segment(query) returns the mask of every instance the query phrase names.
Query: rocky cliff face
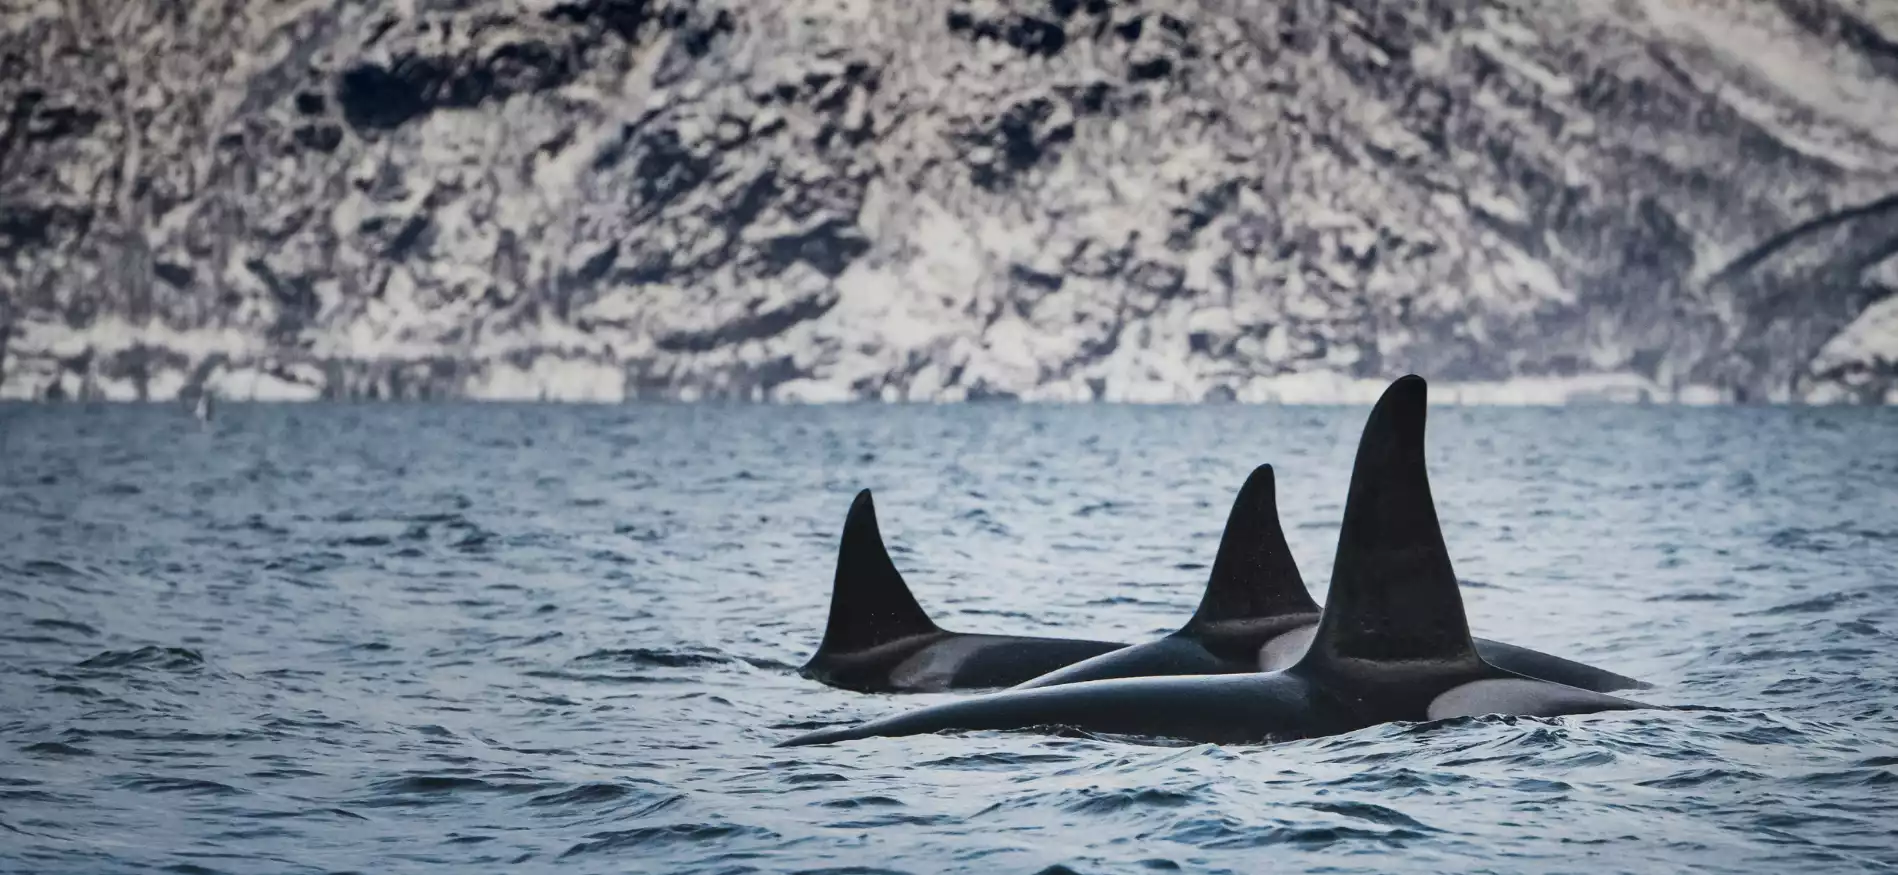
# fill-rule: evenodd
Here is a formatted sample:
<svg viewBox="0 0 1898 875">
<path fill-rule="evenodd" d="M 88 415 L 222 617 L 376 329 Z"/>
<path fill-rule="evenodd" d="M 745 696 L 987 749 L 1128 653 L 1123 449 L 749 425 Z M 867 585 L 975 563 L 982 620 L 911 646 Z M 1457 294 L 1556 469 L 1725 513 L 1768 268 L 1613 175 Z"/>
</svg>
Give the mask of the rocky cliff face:
<svg viewBox="0 0 1898 875">
<path fill-rule="evenodd" d="M 13 0 L 0 20 L 0 386 L 6 397 L 407 397 L 1343 400 L 1402 370 L 1484 397 L 1898 401 L 1898 5 L 1876 0 L 1030 0 L 935 2 L 667 0 Z"/>
</svg>

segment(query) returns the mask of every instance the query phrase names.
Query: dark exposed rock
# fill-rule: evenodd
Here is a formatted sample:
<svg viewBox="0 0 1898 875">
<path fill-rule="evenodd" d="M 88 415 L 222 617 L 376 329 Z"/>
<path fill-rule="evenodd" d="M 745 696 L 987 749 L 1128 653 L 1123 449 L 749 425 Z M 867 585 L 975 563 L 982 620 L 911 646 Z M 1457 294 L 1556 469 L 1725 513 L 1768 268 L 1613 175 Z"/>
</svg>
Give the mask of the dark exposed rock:
<svg viewBox="0 0 1898 875">
<path fill-rule="evenodd" d="M 836 278 L 855 259 L 869 249 L 869 243 L 849 222 L 840 219 L 827 221 L 805 232 L 780 236 L 765 242 L 763 252 L 765 266 L 763 276 L 774 276 L 795 262 L 806 263 L 825 277 Z"/>
<path fill-rule="evenodd" d="M 1026 54 L 1050 56 L 1059 54 L 1067 43 L 1067 33 L 1061 25 L 1035 16 L 1018 14 L 999 19 L 984 18 L 967 9 L 954 9 L 947 13 L 945 20 L 949 31 L 972 41 L 992 40 L 1004 43 Z"/>
<path fill-rule="evenodd" d="M 440 55 L 406 54 L 386 63 L 361 63 L 341 73 L 335 95 L 346 120 L 359 131 L 392 129 L 439 108 L 469 108 L 514 94 L 555 88 L 572 80 L 577 73 L 571 46 L 556 46 L 534 41 L 508 42 L 484 51 Z"/>
<path fill-rule="evenodd" d="M 1050 292 L 1060 290 L 1064 282 L 1064 278 L 1058 274 L 1044 273 L 1020 264 L 1012 264 L 1009 269 L 1009 275 L 1011 279 L 1037 289 Z"/>
<path fill-rule="evenodd" d="M 191 285 L 194 275 L 192 269 L 186 265 L 160 261 L 154 264 L 154 272 L 160 279 L 176 288 L 185 289 Z"/>
<path fill-rule="evenodd" d="M 837 303 L 835 296 L 815 296 L 794 301 L 781 307 L 751 314 L 712 330 L 671 333 L 658 338 L 657 347 L 668 352 L 702 352 L 745 341 L 769 338 L 782 333 L 797 324 L 821 316 Z"/>
<path fill-rule="evenodd" d="M 339 126 L 332 124 L 300 125 L 293 134 L 297 142 L 310 149 L 321 152 L 333 152 L 342 144 L 343 132 Z"/>
<path fill-rule="evenodd" d="M 1129 68 L 1129 77 L 1135 81 L 1147 81 L 1165 78 L 1173 72 L 1173 63 L 1171 59 L 1161 56 L 1133 62 Z"/>
<path fill-rule="evenodd" d="M 675 34 L 686 52 L 693 57 L 702 57 L 710 50 L 715 40 L 736 30 L 736 19 L 728 9 L 708 9 L 691 1 L 675 2 L 668 0 L 582 0 L 557 4 L 544 13 L 546 19 L 594 27 L 616 34 L 621 39 L 637 44 L 648 41 L 659 33 L 669 31 Z"/>
<path fill-rule="evenodd" d="M 1024 172 L 1053 157 L 1060 146 L 1073 140 L 1075 128 L 1071 115 L 1049 98 L 1036 98 L 1013 106 L 995 118 L 963 135 L 964 142 L 988 146 L 988 151 L 971 157 L 971 178 L 981 188 L 993 190 L 1009 186 Z"/>
</svg>

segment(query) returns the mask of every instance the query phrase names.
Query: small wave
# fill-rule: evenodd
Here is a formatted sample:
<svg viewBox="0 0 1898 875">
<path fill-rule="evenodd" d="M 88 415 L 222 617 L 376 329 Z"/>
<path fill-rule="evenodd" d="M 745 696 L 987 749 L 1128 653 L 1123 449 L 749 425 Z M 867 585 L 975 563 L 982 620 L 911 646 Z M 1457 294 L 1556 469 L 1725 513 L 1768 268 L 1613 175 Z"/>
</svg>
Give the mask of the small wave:
<svg viewBox="0 0 1898 875">
<path fill-rule="evenodd" d="M 372 786 L 379 792 L 393 795 L 408 794 L 430 794 L 468 792 L 528 792 L 540 788 L 540 784 L 499 783 L 477 778 L 458 776 L 425 775 L 404 777 L 380 782 Z"/>
<path fill-rule="evenodd" d="M 1803 785 L 1818 787 L 1885 787 L 1898 786 L 1898 774 L 1886 768 L 1859 768 L 1840 771 L 1814 773 L 1799 777 L 1796 781 Z"/>
<path fill-rule="evenodd" d="M 573 845 L 560 855 L 561 859 L 606 851 L 683 843 L 719 843 L 746 836 L 762 839 L 776 838 L 776 834 L 761 828 L 713 824 L 673 824 L 599 833 L 587 836 L 587 840 Z"/>
<path fill-rule="evenodd" d="M 161 871 L 183 875 L 224 875 L 223 871 L 192 863 L 177 863 L 164 867 Z"/>
<path fill-rule="evenodd" d="M 1024 611 L 983 608 L 969 608 L 961 611 L 962 614 L 973 616 L 994 617 L 1032 622 L 1045 621 L 1045 617 L 1039 617 Z"/>
<path fill-rule="evenodd" d="M 844 829 L 869 829 L 891 827 L 918 827 L 941 826 L 960 822 L 960 817 L 944 814 L 886 814 L 855 820 L 839 821 L 826 824 L 829 828 Z"/>
<path fill-rule="evenodd" d="M 132 729 L 89 729 L 75 728 L 62 731 L 62 737 L 73 740 L 84 740 L 92 738 L 123 740 L 195 743 L 200 742 L 233 742 L 250 741 L 265 737 L 255 733 L 243 732 L 227 732 L 219 733 L 197 732 L 185 730 L 159 731 Z"/>
<path fill-rule="evenodd" d="M 1425 832 L 1408 829 L 1397 829 L 1382 831 L 1350 827 L 1327 826 L 1329 827 L 1274 828 L 1254 835 L 1236 836 L 1230 839 L 1208 843 L 1208 848 L 1237 848 L 1260 847 L 1283 844 L 1322 847 L 1345 841 L 1370 841 L 1382 844 L 1401 844 L 1407 841 L 1426 838 Z"/>
<path fill-rule="evenodd" d="M 1011 770 L 1020 766 L 1037 763 L 1057 763 L 1074 761 L 1077 757 L 1073 755 L 1024 753 L 980 753 L 953 756 L 922 762 L 918 766 L 988 771 L 993 770 Z"/>
<path fill-rule="evenodd" d="M 1456 773 L 1446 772 L 1425 773 L 1405 767 L 1393 769 L 1366 770 L 1332 780 L 1319 782 L 1321 786 L 1337 788 L 1389 793 L 1440 788 L 1450 785 L 1469 783 L 1472 779 Z"/>
<path fill-rule="evenodd" d="M 60 645 L 68 643 L 67 639 L 58 636 L 48 635 L 0 635 L 0 642 L 27 645 Z"/>
<path fill-rule="evenodd" d="M 1798 728 L 1781 724 L 1768 724 L 1766 725 L 1751 725 L 1734 732 L 1722 733 L 1722 738 L 1754 745 L 1771 746 L 1779 746 L 1805 743 L 1811 740 L 1811 733 Z"/>
<path fill-rule="evenodd" d="M 1767 545 L 1775 548 L 1814 553 L 1827 553 L 1875 542 L 1898 539 L 1898 531 L 1893 532 L 1837 526 L 1823 529 L 1810 529 L 1795 527 L 1778 530 L 1767 538 Z"/>
<path fill-rule="evenodd" d="M 736 657 L 716 652 L 675 650 L 648 648 L 630 648 L 596 650 L 570 660 L 574 664 L 612 663 L 616 664 L 674 668 L 728 664 L 739 661 Z"/>
<path fill-rule="evenodd" d="M 1572 769 L 1606 765 L 1616 761 L 1616 756 L 1611 750 L 1587 749 L 1556 755 L 1530 752 L 1499 756 L 1444 760 L 1442 764 L 1446 766 L 1458 766 L 1485 763 L 1546 769 L 1553 768 Z"/>
<path fill-rule="evenodd" d="M 672 677 L 641 674 L 623 674 L 576 672 L 560 670 L 531 670 L 523 672 L 524 676 L 546 680 L 556 680 L 591 683 L 641 685 L 656 684 L 679 684 L 694 683 L 696 679 L 689 677 Z"/>
<path fill-rule="evenodd" d="M 525 803 L 532 806 L 590 806 L 617 801 L 643 792 L 628 785 L 602 782 L 591 782 L 555 792 L 533 796 Z M 674 800 L 681 797 L 668 797 Z"/>
<path fill-rule="evenodd" d="M 370 786 L 376 795 L 357 800 L 355 804 L 367 807 L 407 807 L 437 804 L 468 795 L 500 794 L 505 795 L 534 793 L 548 789 L 551 785 L 543 782 L 493 780 L 476 777 L 449 775 L 413 775 L 381 781 Z"/>
<path fill-rule="evenodd" d="M 1779 679 L 1771 685 L 1760 691 L 1763 696 L 1781 696 L 1795 694 L 1826 686 L 1827 682 L 1820 678 L 1809 676 L 1793 676 Z"/>
<path fill-rule="evenodd" d="M 1380 805 L 1358 802 L 1340 802 L 1336 803 L 1315 803 L 1307 806 L 1314 810 L 1378 824 L 1384 826 L 1401 827 L 1423 831 L 1439 831 L 1400 812 Z"/>
<path fill-rule="evenodd" d="M 84 572 L 62 562 L 50 560 L 30 560 L 20 565 L 20 570 L 29 576 L 48 577 L 77 578 L 90 576 Z"/>
<path fill-rule="evenodd" d="M 477 530 L 469 533 L 451 544 L 451 548 L 464 553 L 473 553 L 486 552 L 490 541 L 494 538 L 494 534 L 484 531 Z"/>
<path fill-rule="evenodd" d="M 198 651 L 179 647 L 146 646 L 132 651 L 112 650 L 104 651 L 77 664 L 79 668 L 98 669 L 131 667 L 173 671 L 183 671 L 202 667 L 205 658 Z"/>
<path fill-rule="evenodd" d="M 32 621 L 31 626 L 39 628 L 72 631 L 91 636 L 97 636 L 99 633 L 97 629 L 83 622 L 58 619 L 46 618 Z"/>
<path fill-rule="evenodd" d="M 802 869 L 795 871 L 790 875 L 911 875 L 909 871 L 875 867 L 857 866 L 843 866 L 812 869 Z M 1066 868 L 1056 866 L 1037 875 L 1049 875 L 1057 871 L 1066 872 Z"/>
<path fill-rule="evenodd" d="M 819 783 L 836 783 L 849 781 L 847 777 L 840 774 L 824 772 L 787 775 L 782 779 L 782 783 L 797 785 Z"/>
<path fill-rule="evenodd" d="M 245 812 L 247 818 L 261 820 L 277 820 L 333 817 L 356 820 L 367 820 L 367 818 L 341 808 L 317 808 L 313 809 L 265 810 L 253 810 Z"/>
<path fill-rule="evenodd" d="M 1237 825 L 1226 819 L 1211 821 L 1202 819 L 1189 822 L 1169 838 L 1208 849 L 1238 849 L 1288 845 L 1317 848 L 1348 841 L 1366 841 L 1387 844 L 1395 844 L 1426 837 L 1426 831 L 1408 828 L 1398 828 L 1383 830 L 1339 825 L 1307 826 L 1282 825 L 1249 827 Z"/>
<path fill-rule="evenodd" d="M 1863 648 L 1829 648 L 1807 649 L 1763 648 L 1736 653 L 1731 660 L 1737 664 L 1748 664 L 1766 662 L 1806 662 L 1815 660 L 1851 662 L 1856 663 L 1877 655 L 1875 651 Z"/>
<path fill-rule="evenodd" d="M 22 750 L 26 752 L 50 756 L 72 757 L 93 755 L 93 751 L 76 746 L 59 742 L 41 742 L 23 746 Z"/>
<path fill-rule="evenodd" d="M 1193 804 L 1199 798 L 1197 793 L 1166 790 L 1155 788 L 1121 789 L 1104 791 L 1091 788 L 1074 792 L 1081 797 L 1061 804 L 1061 808 L 1074 813 L 1085 814 L 1106 814 L 1132 809 L 1157 808 L 1177 808 Z"/>
<path fill-rule="evenodd" d="M 93 687 L 74 683 L 60 683 L 44 687 L 45 692 L 85 699 L 97 705 L 131 709 L 136 707 L 130 702 L 122 698 L 110 695 Z"/>
<path fill-rule="evenodd" d="M 251 531 L 278 537 L 290 535 L 291 531 L 286 528 L 272 524 L 263 518 L 262 514 L 252 514 L 242 523 L 236 526 L 214 526 L 215 530 L 229 530 L 233 528 L 246 531 Z"/>
<path fill-rule="evenodd" d="M 327 542 L 331 546 L 354 547 L 385 547 L 390 545 L 394 542 L 390 537 L 381 535 L 363 535 L 340 538 Z"/>
<path fill-rule="evenodd" d="M 317 777 L 322 774 L 313 770 L 298 768 L 278 768 L 253 771 L 246 774 L 246 777 L 268 780 L 292 779 L 297 778 Z"/>
<path fill-rule="evenodd" d="M 553 695 L 529 696 L 518 696 L 521 700 L 556 707 L 572 707 L 579 704 L 575 701 L 565 696 Z"/>
<path fill-rule="evenodd" d="M 348 562 L 348 557 L 338 553 L 325 551 L 299 553 L 270 560 L 263 565 L 263 570 L 274 571 L 287 571 L 300 574 L 310 574 L 335 568 Z"/>
<path fill-rule="evenodd" d="M 1666 777 L 1637 782 L 1638 786 L 1662 789 L 1678 789 L 1725 785 L 1738 782 L 1760 781 L 1764 776 L 1754 772 L 1738 769 L 1704 768 L 1678 772 Z"/>
<path fill-rule="evenodd" d="M 873 795 L 825 800 L 817 803 L 817 807 L 852 810 L 862 808 L 903 807 L 904 803 L 899 800 L 886 796 Z"/>
<path fill-rule="evenodd" d="M 1774 616 L 1792 614 L 1817 613 L 1827 611 L 1850 602 L 1861 600 L 1868 596 L 1864 592 L 1840 592 L 1822 595 L 1754 612 L 1747 615 Z"/>
<path fill-rule="evenodd" d="M 1879 636 L 1884 634 L 1882 629 L 1875 624 L 1863 619 L 1853 619 L 1842 622 L 1838 625 L 1840 631 L 1858 635 Z"/>
<path fill-rule="evenodd" d="M 1125 605 L 1162 608 L 1175 608 L 1179 607 L 1178 603 L 1170 601 L 1151 600 L 1128 596 L 1108 596 L 1088 600 L 1084 604 L 1090 607 L 1105 607 Z"/>
<path fill-rule="evenodd" d="M 205 795 L 220 796 L 244 795 L 247 791 L 216 781 L 155 776 L 141 776 L 122 781 L 121 786 L 133 790 L 152 793 L 178 793 L 197 796 Z"/>
</svg>

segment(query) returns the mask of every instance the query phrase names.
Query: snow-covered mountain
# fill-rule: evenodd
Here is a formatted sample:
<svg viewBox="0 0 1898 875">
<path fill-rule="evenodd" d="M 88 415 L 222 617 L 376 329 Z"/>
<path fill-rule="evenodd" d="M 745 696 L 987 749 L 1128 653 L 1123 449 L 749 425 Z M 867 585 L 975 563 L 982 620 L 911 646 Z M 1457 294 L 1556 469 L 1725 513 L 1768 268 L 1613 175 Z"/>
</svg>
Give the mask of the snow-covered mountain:
<svg viewBox="0 0 1898 875">
<path fill-rule="evenodd" d="M 1898 4 L 1885 0 L 787 0 L 10 0 L 0 20 L 0 396 L 442 397 L 881 399 L 1356 400 L 1412 370 L 1465 399 L 1898 400 Z"/>
</svg>

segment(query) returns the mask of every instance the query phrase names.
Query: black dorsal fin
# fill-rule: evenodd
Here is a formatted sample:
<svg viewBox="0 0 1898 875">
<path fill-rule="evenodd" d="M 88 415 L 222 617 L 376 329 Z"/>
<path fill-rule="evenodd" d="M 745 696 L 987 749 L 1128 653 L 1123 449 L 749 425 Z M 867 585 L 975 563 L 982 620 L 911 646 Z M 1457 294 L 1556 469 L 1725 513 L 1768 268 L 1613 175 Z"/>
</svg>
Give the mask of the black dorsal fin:
<svg viewBox="0 0 1898 875">
<path fill-rule="evenodd" d="M 1319 627 L 1300 665 L 1314 668 L 1347 670 L 1365 663 L 1394 663 L 1476 669 L 1483 665 L 1474 649 L 1457 582 L 1434 508 L 1424 460 L 1427 389 L 1424 379 L 1409 374 L 1389 386 L 1370 414 L 1362 434 L 1349 487 L 1329 593 Z"/>
<path fill-rule="evenodd" d="M 1272 618 L 1296 614 L 1315 615 L 1320 609 L 1307 591 L 1285 538 L 1277 513 L 1274 470 L 1270 465 L 1261 465 L 1252 472 L 1239 492 L 1230 511 L 1206 589 L 1187 630 L 1227 621 Z"/>
<path fill-rule="evenodd" d="M 828 621 L 818 653 L 854 652 L 914 635 L 939 631 L 912 595 L 890 557 L 881 538 L 870 490 L 859 491 L 846 519 L 840 545 Z"/>
</svg>

